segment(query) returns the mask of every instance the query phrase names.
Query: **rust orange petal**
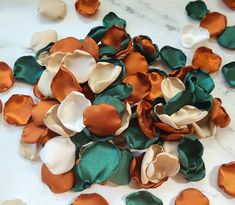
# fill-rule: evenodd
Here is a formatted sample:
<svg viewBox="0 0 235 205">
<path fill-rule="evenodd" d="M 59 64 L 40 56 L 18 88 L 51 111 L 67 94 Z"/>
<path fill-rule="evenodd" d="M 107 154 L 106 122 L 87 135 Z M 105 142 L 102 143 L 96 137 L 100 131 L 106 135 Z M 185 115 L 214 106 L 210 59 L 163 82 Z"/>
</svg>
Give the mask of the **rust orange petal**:
<svg viewBox="0 0 235 205">
<path fill-rule="evenodd" d="M 53 106 L 59 103 L 56 101 L 39 101 L 38 103 L 34 105 L 34 107 L 32 111 L 32 119 L 35 124 L 35 125 L 39 126 L 43 126 L 45 125 L 43 119 L 46 112 Z"/>
<path fill-rule="evenodd" d="M 95 95 L 91 89 L 90 88 L 87 82 L 86 83 L 80 84 L 81 88 L 82 88 L 82 92 L 85 96 L 85 97 L 91 101 L 93 101 L 95 99 Z"/>
<path fill-rule="evenodd" d="M 65 38 L 55 42 L 55 44 L 51 47 L 50 52 L 50 53 L 54 53 L 59 51 L 62 52 L 73 52 L 73 51 L 78 49 L 81 50 L 82 46 L 82 42 L 79 40 L 73 37 L 69 37 Z"/>
<path fill-rule="evenodd" d="M 41 173 L 41 177 L 42 181 L 48 185 L 52 192 L 57 193 L 63 193 L 70 190 L 73 186 L 75 182 L 75 177 L 73 169 L 70 171 L 64 174 L 56 175 L 52 174 L 48 169 L 44 163 L 42 166 Z"/>
<path fill-rule="evenodd" d="M 80 14 L 88 17 L 94 15 L 97 11 L 100 4 L 101 3 L 97 0 L 77 0 L 75 4 L 75 7 L 78 13 L 80 13 Z"/>
<path fill-rule="evenodd" d="M 120 26 L 116 25 L 115 25 L 110 28 L 109 29 L 104 36 L 101 41 L 102 41 L 103 44 L 108 45 L 113 47 L 118 51 L 120 50 L 120 46 L 124 39 L 126 38 L 127 34 L 124 28 Z"/>
<path fill-rule="evenodd" d="M 143 73 L 138 72 L 137 74 L 127 76 L 123 81 L 125 83 L 127 83 L 131 85 L 132 87 L 132 91 L 131 96 L 127 99 L 128 103 L 133 104 L 137 103 L 138 102 L 143 99 L 150 94 L 151 90 L 151 84 L 148 75 L 149 74 Z"/>
<path fill-rule="evenodd" d="M 3 92 L 7 90 L 13 86 L 14 80 L 12 69 L 4 62 L 0 62 L 0 92 Z"/>
<path fill-rule="evenodd" d="M 115 108 L 115 107 L 109 104 L 100 104 L 98 105 L 92 105 L 88 107 L 84 110 L 83 116 L 83 120 L 84 124 L 90 131 L 98 136 L 104 136 L 113 135 L 116 131 L 118 129 L 121 127 L 121 120 L 118 113 Z"/>
<path fill-rule="evenodd" d="M 210 34 L 210 36 L 217 36 L 221 34 L 225 29 L 227 25 L 227 17 L 224 15 L 220 13 L 216 12 L 210 12 L 201 20 L 200 25 L 202 27 L 208 30 Z"/>
<path fill-rule="evenodd" d="M 125 57 L 127 55 L 133 51 L 133 40 L 131 40 L 128 45 L 126 49 L 122 50 L 119 51 L 115 56 L 116 58 L 120 58 L 121 59 Z"/>
<path fill-rule="evenodd" d="M 41 100 L 49 100 L 50 98 L 51 97 L 46 97 L 42 94 L 41 93 L 38 88 L 38 82 L 36 82 L 33 87 L 33 91 L 35 96 Z"/>
<path fill-rule="evenodd" d="M 58 134 L 48 129 L 47 128 L 44 134 L 39 140 L 40 145 L 43 146 L 47 143 L 46 142 L 53 138 L 58 136 Z"/>
<path fill-rule="evenodd" d="M 73 74 L 63 67 L 62 66 L 55 76 L 52 81 L 51 88 L 53 96 L 60 102 L 62 102 L 65 97 L 70 93 L 73 91 L 76 91 L 81 92 L 82 90 L 79 84 L 73 75 Z"/>
<path fill-rule="evenodd" d="M 82 194 L 78 196 L 75 200 L 72 205 L 109 205 L 109 203 L 100 195 L 96 193 L 91 193 L 89 194 Z"/>
<path fill-rule="evenodd" d="M 147 72 L 148 70 L 148 64 L 144 56 L 142 55 L 138 52 L 132 52 L 123 59 L 123 61 L 126 67 L 126 75 L 130 75 L 135 74 L 138 72 Z"/>
<path fill-rule="evenodd" d="M 153 54 L 157 51 L 156 50 L 151 40 L 147 39 L 142 39 L 142 38 L 141 36 L 137 36 L 136 39 L 137 42 L 142 45 L 142 46 L 146 52 Z"/>
<path fill-rule="evenodd" d="M 235 1 L 233 0 L 223 0 L 224 2 L 230 9 L 235 10 Z"/>
<path fill-rule="evenodd" d="M 182 191 L 177 197 L 175 201 L 175 205 L 189 205 L 189 201 L 190 203 L 190 205 L 210 205 L 209 200 L 202 192 L 197 189 L 191 188 L 190 188 Z"/>
<path fill-rule="evenodd" d="M 218 98 L 214 98 L 213 101 L 213 105 L 212 109 L 210 113 L 210 116 L 211 122 L 212 120 L 215 125 L 220 127 L 223 128 L 228 126 L 231 120 L 228 114 L 225 109 L 220 105 L 222 105 L 222 101 Z"/>
<path fill-rule="evenodd" d="M 200 68 L 202 68 L 210 74 L 215 72 L 218 71 L 220 66 L 222 62 L 222 58 L 218 55 L 214 53 L 213 53 L 211 49 L 206 47 L 199 47 L 195 52 L 194 57 L 193 55 L 192 65 L 195 69 Z"/>
<path fill-rule="evenodd" d="M 155 128 L 154 126 L 152 117 L 151 112 L 151 104 L 146 101 L 143 100 L 139 102 L 137 106 L 137 113 L 139 125 L 144 134 L 149 138 L 153 138 L 155 135 Z"/>
<path fill-rule="evenodd" d="M 142 184 L 141 179 L 141 166 L 144 155 L 144 153 L 140 155 L 136 157 L 135 156 L 131 162 L 130 169 L 130 175 L 133 180 L 142 188 L 154 188 L 158 187 L 163 183 L 169 179 L 167 178 L 164 179 L 158 183 L 155 183 L 149 182 L 146 184 Z"/>
<path fill-rule="evenodd" d="M 0 101 L 0 114 L 2 111 L 2 107 L 3 107 L 1 98 Z"/>
<path fill-rule="evenodd" d="M 98 61 L 99 57 L 99 47 L 96 42 L 96 41 L 91 38 L 92 37 L 86 36 L 83 43 L 83 50 L 87 52 L 97 61 Z"/>
<path fill-rule="evenodd" d="M 13 125 L 18 125 L 18 126 L 27 124 L 31 116 L 33 107 L 34 105 L 33 100 L 30 96 L 24 95 L 14 94 L 16 95 L 12 95 L 5 104 L 4 111 L 4 118 L 7 123 Z"/>
<path fill-rule="evenodd" d="M 223 191 L 232 196 L 235 197 L 235 161 L 231 162 L 226 164 L 224 164 L 219 168 L 218 175 L 218 182 L 217 180 L 218 185 Z"/>
<path fill-rule="evenodd" d="M 191 66 L 185 66 L 187 67 L 182 67 L 184 68 L 174 70 L 170 73 L 169 74 L 170 77 L 176 77 L 180 79 L 182 82 L 184 78 L 189 71 L 195 70 L 196 69 Z"/>
</svg>

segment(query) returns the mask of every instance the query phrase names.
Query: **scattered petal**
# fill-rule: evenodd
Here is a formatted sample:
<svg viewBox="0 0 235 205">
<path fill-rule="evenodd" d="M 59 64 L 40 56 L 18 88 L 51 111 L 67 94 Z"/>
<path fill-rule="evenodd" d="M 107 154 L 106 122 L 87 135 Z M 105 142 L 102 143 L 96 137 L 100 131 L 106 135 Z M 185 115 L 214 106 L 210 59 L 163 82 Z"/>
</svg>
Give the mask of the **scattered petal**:
<svg viewBox="0 0 235 205">
<path fill-rule="evenodd" d="M 228 26 L 228 28 L 227 26 L 225 30 L 217 39 L 219 44 L 223 47 L 230 49 L 235 49 L 235 34 L 234 36 L 235 30 L 235 26 Z"/>
<path fill-rule="evenodd" d="M 222 71 L 223 74 L 226 81 L 230 86 L 235 87 L 235 62 L 230 62 L 232 63 L 229 63 L 223 66 Z"/>
<path fill-rule="evenodd" d="M 203 18 L 209 11 L 207 8 L 207 6 L 204 1 L 198 0 L 194 1 L 192 1 L 187 4 L 186 8 L 185 8 L 188 15 L 190 17 L 194 19 L 199 20 Z"/>
<path fill-rule="evenodd" d="M 2 104 L 2 100 L 0 98 L 0 114 L 2 111 L 3 105 Z"/>
<path fill-rule="evenodd" d="M 103 205 L 109 205 L 109 203 L 100 195 L 96 193 L 92 193 L 88 194 L 80 194 L 75 200 L 72 204 L 73 205 L 98 205 L 96 204 Z"/>
<path fill-rule="evenodd" d="M 39 147 L 37 143 L 29 144 L 24 143 L 21 139 L 20 144 L 20 154 L 25 158 L 29 160 L 36 161 L 38 161 L 40 159 L 39 154 Z"/>
<path fill-rule="evenodd" d="M 230 9 L 235 10 L 235 1 L 233 0 L 223 0 L 223 1 Z"/>
<path fill-rule="evenodd" d="M 3 92 L 7 90 L 13 86 L 14 82 L 14 78 L 12 70 L 6 63 L 2 62 L 0 62 L 0 92 Z"/>
<path fill-rule="evenodd" d="M 113 25 L 117 25 L 121 26 L 125 28 L 126 26 L 126 21 L 123 19 L 119 17 L 113 12 L 109 12 L 103 19 L 103 23 L 105 27 L 109 28 L 113 26 Z"/>
<path fill-rule="evenodd" d="M 84 16 L 89 17 L 95 14 L 97 11 L 100 4 L 99 0 L 77 0 L 75 4 L 75 9 L 76 7 L 77 12 Z"/>
<path fill-rule="evenodd" d="M 92 40 L 94 39 L 88 36 L 86 36 L 84 40 L 82 49 L 88 53 L 97 61 L 98 61 L 99 57 L 99 47 L 95 40 Z"/>
<path fill-rule="evenodd" d="M 27 205 L 25 202 L 20 199 L 9 199 L 7 200 L 2 201 L 1 200 L 0 205 Z"/>
</svg>

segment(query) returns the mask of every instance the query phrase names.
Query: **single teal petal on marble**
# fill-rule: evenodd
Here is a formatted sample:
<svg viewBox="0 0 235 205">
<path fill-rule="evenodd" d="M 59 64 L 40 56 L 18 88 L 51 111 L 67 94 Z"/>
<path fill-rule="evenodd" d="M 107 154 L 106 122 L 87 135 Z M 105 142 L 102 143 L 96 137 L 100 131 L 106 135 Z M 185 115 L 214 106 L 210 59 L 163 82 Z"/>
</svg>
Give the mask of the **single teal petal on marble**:
<svg viewBox="0 0 235 205">
<path fill-rule="evenodd" d="M 223 47 L 230 49 L 235 49 L 235 24 L 234 26 L 230 26 L 226 27 L 225 31 L 217 38 L 218 43 Z"/>
<path fill-rule="evenodd" d="M 95 40 L 97 44 L 98 43 L 99 43 L 104 35 L 105 35 L 108 30 L 109 29 L 103 26 L 98 26 L 93 28 L 92 28 L 88 34 L 86 35 L 88 36 Z"/>
<path fill-rule="evenodd" d="M 222 71 L 224 77 L 226 81 L 230 86 L 235 87 L 235 61 L 230 63 L 229 63 L 223 66 Z"/>
<path fill-rule="evenodd" d="M 206 16 L 206 15 L 209 11 L 207 7 L 207 6 L 204 1 L 200 0 L 195 0 L 197 1 L 192 1 L 187 4 L 185 9 L 189 17 L 191 17 L 191 18 L 196 20 L 200 20 L 204 17 Z"/>
<path fill-rule="evenodd" d="M 112 27 L 114 25 L 118 25 L 124 28 L 126 27 L 126 21 L 123 19 L 119 17 L 113 12 L 109 12 L 103 19 L 103 25 L 108 28 Z"/>
</svg>

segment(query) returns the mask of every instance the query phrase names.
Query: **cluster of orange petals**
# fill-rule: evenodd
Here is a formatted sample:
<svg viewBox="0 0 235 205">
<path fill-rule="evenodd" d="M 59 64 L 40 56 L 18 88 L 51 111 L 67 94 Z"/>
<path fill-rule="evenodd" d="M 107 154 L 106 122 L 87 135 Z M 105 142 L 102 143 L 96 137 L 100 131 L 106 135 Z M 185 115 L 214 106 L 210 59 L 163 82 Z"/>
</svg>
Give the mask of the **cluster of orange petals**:
<svg viewBox="0 0 235 205">
<path fill-rule="evenodd" d="M 75 4 L 75 8 L 77 11 L 79 13 L 84 16 L 89 17 L 95 14 L 97 11 L 100 4 L 101 3 L 97 0 L 77 0 Z"/>
<path fill-rule="evenodd" d="M 96 193 L 91 193 L 89 194 L 82 194 L 78 196 L 75 200 L 72 205 L 109 205 L 109 203 L 100 195 Z"/>
<path fill-rule="evenodd" d="M 12 70 L 5 62 L 0 62 L 0 92 L 3 92 L 7 90 L 13 86 L 14 82 L 14 78 Z"/>
</svg>

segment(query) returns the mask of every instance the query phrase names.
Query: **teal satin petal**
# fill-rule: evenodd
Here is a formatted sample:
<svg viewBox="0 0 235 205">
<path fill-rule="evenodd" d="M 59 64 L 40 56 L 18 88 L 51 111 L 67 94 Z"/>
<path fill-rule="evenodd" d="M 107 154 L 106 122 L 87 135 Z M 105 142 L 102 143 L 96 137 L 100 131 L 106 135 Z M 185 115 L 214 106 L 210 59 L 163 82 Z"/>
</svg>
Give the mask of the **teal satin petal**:
<svg viewBox="0 0 235 205">
<path fill-rule="evenodd" d="M 118 25 L 124 28 L 126 27 L 126 21 L 123 19 L 122 19 L 119 17 L 113 12 L 109 12 L 103 19 L 103 25 L 108 28 L 112 27 L 114 25 Z"/>
<path fill-rule="evenodd" d="M 91 183 L 102 183 L 106 181 L 114 174 L 118 167 L 120 162 L 121 154 L 119 150 L 116 146 L 111 143 L 107 142 L 96 142 L 98 143 L 94 143 L 85 149 L 82 154 L 79 163 L 77 167 L 77 171 L 82 180 L 83 181 Z"/>
<path fill-rule="evenodd" d="M 209 11 L 206 4 L 202 0 L 198 0 L 196 1 L 192 1 L 187 4 L 186 8 L 185 8 L 188 15 L 190 17 L 197 20 L 201 20 Z"/>
<path fill-rule="evenodd" d="M 111 57 L 115 56 L 115 55 L 117 52 L 112 46 L 100 44 L 99 47 L 99 56 L 101 57 L 105 56 L 106 57 Z"/>
<path fill-rule="evenodd" d="M 133 158 L 133 154 L 128 150 L 124 150 L 122 151 L 121 152 L 121 157 L 119 165 L 115 174 L 111 177 L 110 181 L 115 184 L 120 185 L 125 185 L 129 184 L 131 178 L 130 175 L 130 165 Z"/>
<path fill-rule="evenodd" d="M 228 26 L 230 27 L 226 27 L 225 31 L 217 38 L 219 44 L 223 47 L 230 49 L 235 49 L 235 26 Z"/>
<path fill-rule="evenodd" d="M 174 69 L 178 69 L 184 67 L 186 64 L 187 57 L 186 56 L 181 50 L 173 47 L 168 46 L 164 46 L 160 51 L 160 56 L 164 63 L 170 68 L 174 70 Z"/>
<path fill-rule="evenodd" d="M 147 191 L 137 191 L 139 192 L 135 192 L 131 194 L 126 197 L 126 205 L 163 205 L 163 204 L 162 200 L 158 198 L 149 192 Z"/>
<path fill-rule="evenodd" d="M 122 41 L 120 46 L 120 50 L 125 50 L 128 46 L 131 40 L 131 36 L 128 34 L 127 33 L 127 37 Z"/>
<path fill-rule="evenodd" d="M 213 97 L 212 95 L 208 95 L 207 93 L 207 95 L 204 99 L 200 100 L 196 99 L 198 100 L 194 103 L 194 106 L 198 108 L 198 109 L 207 110 L 205 111 L 210 111 L 212 109 L 213 105 Z"/>
<path fill-rule="evenodd" d="M 232 63 L 229 63 L 223 66 L 222 71 L 224 77 L 226 81 L 230 86 L 235 87 L 235 62 L 230 62 Z"/>
<path fill-rule="evenodd" d="M 37 60 L 40 55 L 41 54 L 45 52 L 48 52 L 55 43 L 53 42 L 50 43 L 46 46 L 38 51 L 37 52 L 35 56 L 35 57 Z"/>
<path fill-rule="evenodd" d="M 112 136 L 105 136 L 99 137 L 90 132 L 87 128 L 84 128 L 82 132 L 86 135 L 87 138 L 94 142 L 100 142 L 113 140 L 114 137 Z"/>
<path fill-rule="evenodd" d="M 14 65 L 14 75 L 15 79 L 21 81 L 26 82 L 30 84 L 34 84 L 40 77 L 44 69 L 45 68 L 38 64 L 34 56 L 23 56 L 16 60 L 15 64 Z"/>
<path fill-rule="evenodd" d="M 109 29 L 103 26 L 98 26 L 93 28 L 92 28 L 88 34 L 86 35 L 88 36 L 95 40 L 98 44 L 99 43 L 104 35 L 105 35 L 108 30 Z"/>
<path fill-rule="evenodd" d="M 191 170 L 183 168 L 180 169 L 180 172 L 185 178 L 186 179 L 190 181 L 199 181 L 203 179 L 205 177 L 206 173 L 205 166 L 203 162 L 203 168 L 200 169 L 196 171 L 195 170 Z"/>
</svg>

